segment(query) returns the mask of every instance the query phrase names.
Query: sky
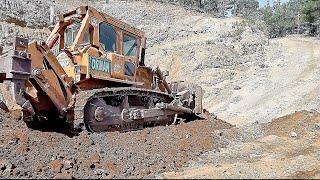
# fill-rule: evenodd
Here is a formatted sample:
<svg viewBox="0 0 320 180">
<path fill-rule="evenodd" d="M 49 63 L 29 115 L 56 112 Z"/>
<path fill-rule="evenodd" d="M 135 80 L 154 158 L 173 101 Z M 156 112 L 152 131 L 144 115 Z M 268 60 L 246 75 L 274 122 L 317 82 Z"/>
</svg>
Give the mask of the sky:
<svg viewBox="0 0 320 180">
<path fill-rule="evenodd" d="M 259 0 L 260 7 L 265 6 L 267 4 L 268 0 Z M 276 1 L 274 0 L 269 0 L 271 5 L 272 5 L 273 1 Z M 281 0 L 282 3 L 289 1 L 287 0 Z"/>
</svg>

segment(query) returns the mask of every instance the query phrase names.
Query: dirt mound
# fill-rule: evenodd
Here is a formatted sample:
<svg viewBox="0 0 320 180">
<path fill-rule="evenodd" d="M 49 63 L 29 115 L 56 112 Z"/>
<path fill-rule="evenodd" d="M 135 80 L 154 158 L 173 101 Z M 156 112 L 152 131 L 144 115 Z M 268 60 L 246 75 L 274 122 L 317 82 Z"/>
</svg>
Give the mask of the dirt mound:
<svg viewBox="0 0 320 180">
<path fill-rule="evenodd" d="M 52 178 L 56 176 L 68 175 L 75 178 L 140 178 L 153 177 L 159 173 L 176 170 L 180 168 L 187 162 L 191 160 L 195 161 L 203 153 L 224 145 L 218 138 L 219 134 L 215 133 L 217 129 L 231 128 L 231 125 L 220 120 L 202 120 L 176 125 L 150 128 L 138 131 L 123 133 L 115 132 L 111 133 L 91 134 L 83 131 L 79 136 L 71 138 L 63 134 L 52 132 L 44 132 L 28 129 L 24 123 L 20 121 L 5 118 L 0 124 L 0 144 L 1 148 L 0 153 L 0 163 L 5 162 L 10 165 L 3 165 L 0 171 L 1 177 L 8 178 Z"/>
<path fill-rule="evenodd" d="M 226 147 L 206 153 L 200 156 L 198 162 L 191 162 L 188 167 L 179 172 L 166 173 L 159 177 L 172 178 L 243 178 L 253 178 L 320 178 L 319 164 L 320 158 L 319 148 L 320 150 L 320 114 L 317 112 L 302 111 L 276 119 L 269 123 L 239 128 L 227 129 L 225 133 L 230 132 L 237 132 L 235 140 L 231 141 L 232 143 Z M 252 139 L 239 138 L 241 137 L 252 136 L 256 133 L 260 134 L 260 136 L 256 136 Z M 222 138 L 232 139 L 226 135 Z"/>
<path fill-rule="evenodd" d="M 320 115 L 318 112 L 314 111 L 300 111 L 280 118 L 275 119 L 270 123 L 264 124 L 264 128 L 267 133 L 268 134 L 272 134 L 283 137 L 286 137 L 290 135 L 290 133 L 294 132 L 297 136 L 299 138 L 309 137 L 318 130 L 320 130 Z"/>
<path fill-rule="evenodd" d="M 276 119 L 269 123 L 263 124 L 255 124 L 239 128 L 232 126 L 224 121 L 211 119 L 201 120 L 176 125 L 148 128 L 143 130 L 124 133 L 117 132 L 94 134 L 83 132 L 79 135 L 71 138 L 64 134 L 53 132 L 47 132 L 29 129 L 23 122 L 11 119 L 6 113 L 0 112 L 2 119 L 0 123 L 0 173 L 3 178 L 115 178 L 237 178 L 277 178 L 281 177 L 292 178 L 319 178 L 319 161 L 320 155 L 317 151 L 320 147 L 320 114 L 316 112 L 302 111 Z"/>
</svg>

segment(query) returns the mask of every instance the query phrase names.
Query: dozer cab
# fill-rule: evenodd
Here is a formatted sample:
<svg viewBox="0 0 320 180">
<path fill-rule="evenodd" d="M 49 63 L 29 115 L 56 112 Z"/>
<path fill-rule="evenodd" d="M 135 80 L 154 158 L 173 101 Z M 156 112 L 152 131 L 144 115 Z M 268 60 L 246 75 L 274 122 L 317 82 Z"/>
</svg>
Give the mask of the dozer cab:
<svg viewBox="0 0 320 180">
<path fill-rule="evenodd" d="M 93 132 L 110 131 L 128 131 L 134 129 L 140 129 L 146 126 L 163 125 L 170 124 L 182 117 L 201 115 L 202 111 L 202 88 L 196 85 L 183 85 L 178 82 L 167 83 L 166 78 L 169 72 L 163 72 L 158 68 L 150 68 L 145 65 L 146 38 L 144 32 L 106 14 L 102 13 L 91 7 L 83 6 L 57 17 L 57 23 L 46 42 L 33 42 L 29 44 L 27 39 L 16 37 L 14 44 L 14 49 L 3 53 L 0 59 L 0 80 L 1 84 L 0 107 L 8 111 L 21 110 L 23 120 L 28 122 L 41 119 L 51 121 L 62 119 L 66 121 L 71 129 L 80 129 L 84 127 Z"/>
</svg>

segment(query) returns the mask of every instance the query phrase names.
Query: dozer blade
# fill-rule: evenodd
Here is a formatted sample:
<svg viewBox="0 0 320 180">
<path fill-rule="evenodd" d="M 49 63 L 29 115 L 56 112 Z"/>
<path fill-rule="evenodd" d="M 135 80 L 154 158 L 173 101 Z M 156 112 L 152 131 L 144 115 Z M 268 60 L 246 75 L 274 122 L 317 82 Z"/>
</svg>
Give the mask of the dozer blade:
<svg viewBox="0 0 320 180">
<path fill-rule="evenodd" d="M 14 48 L 10 50 L 6 53 L 0 56 L 0 64 L 1 62 L 0 71 L 0 91 L 1 95 L 0 100 L 0 108 L 6 111 L 12 110 L 15 111 L 20 109 L 24 112 L 31 114 L 34 113 L 33 109 L 29 102 L 24 98 L 23 93 L 26 88 L 25 86 L 26 82 L 29 78 L 31 73 L 31 64 L 30 55 L 28 52 L 28 40 L 20 37 L 16 37 L 14 41 Z"/>
</svg>

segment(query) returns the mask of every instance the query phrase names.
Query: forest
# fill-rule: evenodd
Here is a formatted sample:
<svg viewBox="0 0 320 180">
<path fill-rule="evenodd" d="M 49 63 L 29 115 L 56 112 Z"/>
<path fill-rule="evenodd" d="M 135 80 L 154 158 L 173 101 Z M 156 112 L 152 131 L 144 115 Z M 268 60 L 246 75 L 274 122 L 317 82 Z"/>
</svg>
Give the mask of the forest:
<svg viewBox="0 0 320 180">
<path fill-rule="evenodd" d="M 210 14 L 216 17 L 223 17 L 238 16 L 246 18 L 251 22 L 260 24 L 264 22 L 266 32 L 270 38 L 281 37 L 291 34 L 304 34 L 312 36 L 320 36 L 320 0 L 290 0 L 286 3 L 282 3 L 278 0 L 270 0 L 265 7 L 259 7 L 259 2 L 256 0 L 155 0 L 157 1 L 182 5 L 186 8 L 201 12 Z"/>
</svg>

